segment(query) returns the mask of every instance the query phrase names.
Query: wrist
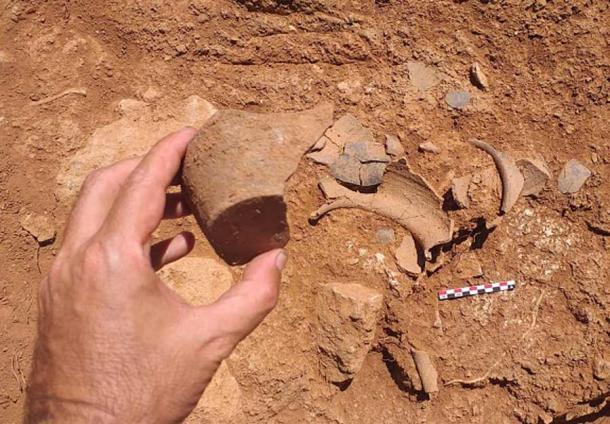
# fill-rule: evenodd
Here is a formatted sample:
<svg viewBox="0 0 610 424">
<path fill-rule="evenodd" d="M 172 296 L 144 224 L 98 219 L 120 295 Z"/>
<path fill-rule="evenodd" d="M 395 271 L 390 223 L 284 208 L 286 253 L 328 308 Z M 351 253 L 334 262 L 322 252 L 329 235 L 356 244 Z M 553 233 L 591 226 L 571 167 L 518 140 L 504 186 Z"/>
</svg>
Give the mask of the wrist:
<svg viewBox="0 0 610 424">
<path fill-rule="evenodd" d="M 38 396 L 34 394 L 29 394 L 26 407 L 26 415 L 24 419 L 24 424 L 71 423 L 77 424 L 84 423 L 99 423 L 101 424 L 115 422 L 117 417 L 111 412 L 93 403 L 81 400 L 61 399 L 50 396 Z"/>
</svg>

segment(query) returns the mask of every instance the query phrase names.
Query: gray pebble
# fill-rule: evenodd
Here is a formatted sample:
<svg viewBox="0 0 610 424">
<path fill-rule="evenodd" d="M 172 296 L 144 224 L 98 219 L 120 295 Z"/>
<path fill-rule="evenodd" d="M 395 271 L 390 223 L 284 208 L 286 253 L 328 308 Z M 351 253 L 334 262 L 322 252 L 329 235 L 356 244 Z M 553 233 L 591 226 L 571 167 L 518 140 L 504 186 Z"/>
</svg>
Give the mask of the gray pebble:
<svg viewBox="0 0 610 424">
<path fill-rule="evenodd" d="M 580 190 L 588 178 L 592 175 L 590 170 L 583 165 L 578 161 L 574 159 L 570 159 L 565 165 L 558 178 L 559 191 L 565 194 L 574 193 Z"/>
<path fill-rule="evenodd" d="M 451 107 L 455 109 L 463 109 L 469 104 L 471 96 L 467 91 L 451 91 L 446 94 L 445 99 L 446 103 Z"/>
</svg>

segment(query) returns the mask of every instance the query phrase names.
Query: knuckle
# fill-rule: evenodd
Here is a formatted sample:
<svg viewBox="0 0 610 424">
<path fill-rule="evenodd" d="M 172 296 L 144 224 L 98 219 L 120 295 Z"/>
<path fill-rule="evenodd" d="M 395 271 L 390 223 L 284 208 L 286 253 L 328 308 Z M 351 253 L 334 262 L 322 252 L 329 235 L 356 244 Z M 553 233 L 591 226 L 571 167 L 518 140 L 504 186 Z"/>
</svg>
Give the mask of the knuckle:
<svg viewBox="0 0 610 424">
<path fill-rule="evenodd" d="M 86 246 L 84 248 L 81 255 L 81 259 L 79 265 L 80 270 L 88 275 L 96 275 L 104 270 L 106 263 L 106 255 L 105 248 L 101 242 L 96 240 L 93 240 Z"/>
<path fill-rule="evenodd" d="M 87 175 L 83 184 L 83 188 L 89 188 L 97 185 L 102 181 L 103 181 L 106 173 L 104 168 L 94 170 Z"/>
<path fill-rule="evenodd" d="M 136 185 L 146 181 L 148 176 L 148 174 L 144 168 L 142 167 L 138 167 L 130 174 L 129 179 L 130 183 L 134 184 Z"/>
</svg>

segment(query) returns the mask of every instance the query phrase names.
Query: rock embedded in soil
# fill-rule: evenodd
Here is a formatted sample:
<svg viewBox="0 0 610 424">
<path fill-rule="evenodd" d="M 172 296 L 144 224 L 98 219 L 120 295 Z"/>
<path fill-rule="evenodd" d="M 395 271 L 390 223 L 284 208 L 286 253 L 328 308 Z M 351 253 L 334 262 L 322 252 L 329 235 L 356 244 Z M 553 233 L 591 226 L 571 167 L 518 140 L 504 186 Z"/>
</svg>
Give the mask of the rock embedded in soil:
<svg viewBox="0 0 610 424">
<path fill-rule="evenodd" d="M 44 215 L 29 212 L 22 215 L 19 220 L 21 226 L 25 230 L 37 240 L 38 244 L 42 246 L 50 244 L 54 242 L 56 234 L 56 230 L 50 218 Z"/>
<path fill-rule="evenodd" d="M 566 194 L 576 193 L 580 190 L 588 178 L 592 175 L 590 170 L 575 159 L 570 159 L 565 165 L 558 177 L 558 186 L 561 193 Z"/>
<path fill-rule="evenodd" d="M 434 67 L 430 67 L 421 62 L 411 61 L 406 63 L 411 83 L 418 89 L 424 91 L 428 90 L 438 84 L 440 80 L 438 73 Z"/>
<path fill-rule="evenodd" d="M 534 159 L 519 159 L 516 163 L 519 168 L 520 169 L 524 179 L 524 183 L 521 195 L 524 196 L 537 196 L 545 186 L 551 175 L 550 172 L 546 166 L 542 161 Z"/>
<path fill-rule="evenodd" d="M 394 370 L 393 377 L 394 379 L 398 378 L 399 383 L 401 386 L 409 391 L 420 391 L 423 389 L 421 385 L 421 380 L 418 373 L 410 350 L 392 343 L 387 343 L 383 347 L 389 357 L 388 359 L 392 362 Z"/>
<path fill-rule="evenodd" d="M 98 168 L 109 165 L 120 160 L 143 154 L 150 149 L 155 142 L 168 134 L 186 126 L 200 127 L 218 111 L 212 104 L 198 96 L 194 95 L 175 101 L 167 101 L 159 104 L 158 108 L 165 112 L 161 119 L 154 107 L 144 107 L 133 114 L 121 118 L 95 130 L 81 149 L 63 163 L 60 171 L 57 175 L 58 188 L 56 192 L 57 196 L 61 201 L 70 202 L 77 194 L 87 174 Z"/>
<path fill-rule="evenodd" d="M 469 76 L 472 83 L 474 85 L 480 89 L 485 91 L 489 89 L 489 83 L 487 77 L 478 63 L 474 63 L 471 67 L 469 72 Z"/>
<path fill-rule="evenodd" d="M 419 150 L 423 152 L 433 153 L 436 154 L 440 154 L 442 149 L 435 144 L 431 142 L 424 142 L 426 143 L 421 143 L 418 147 Z"/>
<path fill-rule="evenodd" d="M 311 148 L 332 123 L 333 107 L 329 104 L 323 104 L 313 109 L 296 113 L 273 113 L 263 114 L 228 109 L 219 111 L 200 130 L 195 140 L 190 143 L 184 160 L 183 175 L 183 189 L 192 208 L 195 217 L 217 254 L 230 264 L 244 264 L 257 255 L 274 248 L 281 248 L 289 241 L 289 230 L 286 217 L 286 204 L 284 200 L 284 186 L 289 177 L 294 173 L 303 154 Z"/>
<path fill-rule="evenodd" d="M 386 153 L 394 159 L 402 158 L 405 154 L 405 150 L 399 140 L 397 136 L 387 134 L 385 139 L 385 143 Z"/>
<path fill-rule="evenodd" d="M 494 220 L 498 217 L 498 207 L 501 203 L 502 195 L 502 183 L 495 164 L 473 172 L 468 189 L 467 197 L 469 202 L 468 208 L 470 216 L 483 218 L 487 222 Z"/>
<path fill-rule="evenodd" d="M 376 290 L 354 283 L 330 283 L 322 286 L 319 292 L 317 303 L 318 323 L 318 344 L 320 355 L 320 370 L 322 374 L 328 381 L 339 384 L 353 379 L 360 369 L 367 354 L 371 349 L 375 334 L 375 329 L 378 322 L 383 304 L 383 295 Z"/>
<path fill-rule="evenodd" d="M 445 101 L 451 108 L 460 110 L 466 108 L 470 102 L 471 96 L 467 91 L 452 91 L 447 93 L 445 97 Z"/>
<path fill-rule="evenodd" d="M 593 361 L 593 374 L 596 379 L 601 380 L 605 380 L 610 378 L 610 361 L 605 360 L 601 357 L 596 357 Z"/>
</svg>

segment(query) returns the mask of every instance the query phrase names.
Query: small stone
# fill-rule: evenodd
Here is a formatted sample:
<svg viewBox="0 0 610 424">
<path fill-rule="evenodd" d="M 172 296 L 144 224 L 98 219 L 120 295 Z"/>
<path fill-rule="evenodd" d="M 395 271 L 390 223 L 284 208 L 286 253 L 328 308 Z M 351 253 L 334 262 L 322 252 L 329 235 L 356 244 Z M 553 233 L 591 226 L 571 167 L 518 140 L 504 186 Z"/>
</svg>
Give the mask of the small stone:
<svg viewBox="0 0 610 424">
<path fill-rule="evenodd" d="M 14 61 L 13 58 L 8 52 L 0 50 L 0 64 L 5 63 L 10 63 Z"/>
<path fill-rule="evenodd" d="M 579 161 L 572 159 L 566 163 L 558 178 L 559 191 L 565 194 L 574 193 L 580 190 L 588 178 L 592 175 L 590 170 L 580 163 Z"/>
<path fill-rule="evenodd" d="M 209 21 L 210 20 L 210 16 L 204 13 L 202 13 L 197 16 L 197 22 L 200 23 L 205 23 Z"/>
<path fill-rule="evenodd" d="M 154 101 L 161 97 L 161 92 L 160 94 L 159 90 L 154 87 L 151 86 L 147 88 L 147 90 L 142 93 L 142 98 L 144 101 L 149 103 Z"/>
<path fill-rule="evenodd" d="M 117 107 L 119 112 L 122 116 L 128 116 L 138 112 L 143 108 L 148 105 L 144 102 L 136 99 L 130 98 L 126 98 L 120 100 Z"/>
<path fill-rule="evenodd" d="M 359 173 L 360 181 L 359 186 L 364 188 L 368 188 L 380 185 L 383 181 L 383 178 L 387 164 L 378 162 L 372 162 L 368 163 L 361 164 Z"/>
<path fill-rule="evenodd" d="M 346 101 L 351 104 L 356 104 L 360 102 L 363 94 L 363 90 L 361 82 L 357 80 L 347 80 L 341 82 L 337 84 L 337 88 L 340 93 L 342 98 Z"/>
<path fill-rule="evenodd" d="M 524 185 L 521 194 L 523 196 L 537 196 L 544 187 L 550 178 L 550 172 L 542 161 L 531 159 L 521 159 L 516 162 L 524 178 Z"/>
<path fill-rule="evenodd" d="M 424 91 L 429 89 L 433 87 L 439 83 L 440 79 L 435 68 L 427 66 L 421 62 L 409 61 L 407 64 L 407 68 L 409 73 L 409 77 L 412 84 L 418 89 Z"/>
<path fill-rule="evenodd" d="M 431 142 L 424 142 L 426 143 L 421 143 L 418 147 L 419 150 L 423 152 L 433 153 L 436 154 L 440 154 L 442 150 L 438 146 Z"/>
<path fill-rule="evenodd" d="M 536 12 L 537 12 L 543 9 L 547 4 L 547 0 L 534 0 L 533 4 L 532 5 L 532 9 Z"/>
<path fill-rule="evenodd" d="M 594 152 L 592 152 L 591 155 L 591 161 L 595 164 L 597 164 L 599 162 L 600 158 L 598 154 Z"/>
<path fill-rule="evenodd" d="M 532 362 L 527 360 L 520 360 L 518 363 L 525 371 L 532 375 L 533 375 L 537 374 L 538 370 L 537 366 Z"/>
<path fill-rule="evenodd" d="M 393 229 L 391 228 L 381 228 L 376 231 L 375 236 L 376 234 L 376 240 L 381 244 L 385 245 L 393 243 L 395 239 L 395 233 Z"/>
<path fill-rule="evenodd" d="M 359 160 L 352 156 L 343 154 L 331 165 L 330 170 L 331 174 L 338 180 L 342 182 L 354 185 L 360 185 L 360 172 L 361 164 Z"/>
<path fill-rule="evenodd" d="M 20 217 L 19 221 L 22 228 L 35 238 L 40 246 L 48 245 L 54 242 L 56 234 L 56 231 L 51 220 L 47 216 L 33 213 L 26 213 Z"/>
<path fill-rule="evenodd" d="M 322 286 L 319 293 L 317 305 L 318 319 L 318 344 L 320 355 L 320 371 L 327 380 L 336 383 L 342 383 L 351 380 L 359 371 L 367 354 L 370 350 L 374 340 L 375 330 L 380 314 L 383 303 L 383 295 L 376 290 L 354 283 L 332 283 Z"/>
<path fill-rule="evenodd" d="M 407 234 L 402 241 L 395 253 L 395 257 L 398 268 L 412 277 L 416 277 L 422 272 L 422 268 L 419 262 L 419 257 L 415 243 L 415 242 L 411 234 Z"/>
<path fill-rule="evenodd" d="M 451 91 L 446 94 L 445 99 L 446 103 L 452 108 L 457 109 L 463 109 L 469 104 L 471 96 L 467 91 Z"/>
<path fill-rule="evenodd" d="M 468 191 L 472 177 L 471 175 L 466 175 L 461 177 L 453 179 L 451 185 L 451 193 L 452 197 L 456 204 L 460 208 L 468 208 L 470 205 L 470 199 L 468 193 Z"/>
<path fill-rule="evenodd" d="M 405 156 L 405 150 L 399 140 L 397 136 L 393 135 L 386 134 L 385 144 L 386 152 L 389 155 L 394 158 L 399 158 Z"/>
<path fill-rule="evenodd" d="M 554 421 L 553 416 L 545 412 L 540 412 L 538 416 L 540 422 L 541 422 L 544 424 L 550 424 Z"/>
<path fill-rule="evenodd" d="M 610 361 L 605 360 L 600 357 L 596 357 L 593 362 L 593 374 L 596 379 L 601 380 L 605 380 L 610 378 Z"/>
<path fill-rule="evenodd" d="M 469 75 L 471 80 L 472 84 L 484 91 L 488 90 L 489 86 L 488 80 L 486 76 L 483 72 L 479 64 L 475 63 L 471 66 Z"/>
</svg>

